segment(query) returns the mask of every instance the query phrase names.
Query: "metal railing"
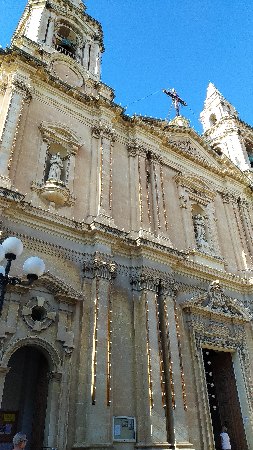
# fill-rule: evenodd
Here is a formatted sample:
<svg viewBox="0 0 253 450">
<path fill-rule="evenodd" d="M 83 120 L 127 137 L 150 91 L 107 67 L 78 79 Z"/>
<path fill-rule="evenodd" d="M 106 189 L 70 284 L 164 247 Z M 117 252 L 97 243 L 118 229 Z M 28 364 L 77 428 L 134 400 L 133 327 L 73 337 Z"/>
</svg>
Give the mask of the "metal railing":
<svg viewBox="0 0 253 450">
<path fill-rule="evenodd" d="M 67 55 L 65 56 L 69 56 L 73 59 L 76 59 L 75 54 L 68 50 L 64 47 L 60 45 L 56 44 L 55 47 L 56 50 L 61 53 Z"/>
</svg>

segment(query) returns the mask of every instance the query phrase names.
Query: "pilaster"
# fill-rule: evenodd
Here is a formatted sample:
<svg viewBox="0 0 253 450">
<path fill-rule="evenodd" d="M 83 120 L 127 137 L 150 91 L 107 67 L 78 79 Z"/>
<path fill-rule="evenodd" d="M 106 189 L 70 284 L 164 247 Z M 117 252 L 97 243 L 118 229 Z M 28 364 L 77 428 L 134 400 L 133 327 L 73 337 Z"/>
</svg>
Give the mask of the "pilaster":
<svg viewBox="0 0 253 450">
<path fill-rule="evenodd" d="M 170 448 L 168 440 L 166 417 L 166 409 L 165 388 L 163 372 L 163 363 L 161 351 L 161 342 L 158 321 L 157 296 L 157 289 L 159 280 L 152 274 L 147 269 L 132 277 L 134 308 L 135 345 L 136 353 L 136 387 L 137 409 L 137 447 L 143 447 L 154 448 L 158 446 L 163 446 Z"/>
<path fill-rule="evenodd" d="M 11 182 L 9 175 L 10 164 L 18 132 L 19 125 L 24 107 L 25 103 L 30 101 L 31 97 L 30 91 L 26 81 L 17 75 L 14 75 L 11 84 L 7 89 L 5 95 L 8 96 L 8 107 L 1 133 L 0 140 L 0 186 L 10 188 L 11 186 Z"/>
<path fill-rule="evenodd" d="M 111 334 L 112 330 L 111 319 L 111 289 L 112 281 L 116 276 L 116 266 L 109 255 L 102 254 L 96 252 L 84 267 L 85 282 L 90 299 L 90 323 L 87 330 L 89 334 L 88 341 L 88 348 L 86 357 L 87 365 L 87 372 L 81 371 L 79 378 L 79 383 L 86 386 L 86 398 L 79 401 L 77 422 L 78 426 L 74 448 L 86 448 L 105 447 L 112 446 L 112 410 L 111 406 L 113 402 L 111 384 Z"/>
<path fill-rule="evenodd" d="M 100 126 L 100 125 L 93 128 L 92 135 L 92 154 L 90 178 L 91 182 L 90 195 L 90 211 L 88 220 L 93 221 L 94 220 L 108 225 L 112 225 L 114 224 L 112 216 L 112 160 L 114 141 L 114 133 L 112 129 L 106 126 Z"/>
<path fill-rule="evenodd" d="M 138 147 L 136 143 L 133 143 L 127 146 L 129 161 L 129 172 L 130 194 L 130 215 L 131 231 L 135 232 L 139 231 L 141 227 L 142 213 L 142 208 L 140 195 L 139 182 L 138 159 Z"/>
<path fill-rule="evenodd" d="M 163 309 L 163 316 L 162 318 L 165 322 L 168 344 L 166 359 L 171 362 L 170 377 L 170 389 L 172 393 L 172 408 L 170 408 L 170 413 L 173 417 L 170 422 L 173 424 L 173 444 L 178 448 L 192 448 L 192 444 L 190 444 L 186 413 L 187 409 L 187 402 L 185 380 L 183 364 L 183 360 L 181 339 L 178 312 L 174 298 L 175 294 L 173 283 L 162 281 L 161 294 L 161 305 Z"/>
<path fill-rule="evenodd" d="M 45 432 L 46 440 L 45 445 L 54 448 L 57 446 L 56 438 L 57 434 L 56 432 L 58 424 L 59 407 L 60 391 L 60 386 L 62 377 L 61 373 L 54 372 L 50 372 L 48 375 L 49 380 L 48 389 L 48 395 L 47 404 L 48 404 L 46 416 L 45 427 Z"/>
</svg>

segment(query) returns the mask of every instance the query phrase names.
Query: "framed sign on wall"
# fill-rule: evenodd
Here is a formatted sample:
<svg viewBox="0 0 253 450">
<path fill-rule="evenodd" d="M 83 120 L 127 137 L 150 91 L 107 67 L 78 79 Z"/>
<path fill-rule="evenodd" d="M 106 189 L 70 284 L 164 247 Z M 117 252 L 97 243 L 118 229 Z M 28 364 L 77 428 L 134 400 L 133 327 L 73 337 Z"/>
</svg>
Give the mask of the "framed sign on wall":
<svg viewBox="0 0 253 450">
<path fill-rule="evenodd" d="M 136 442 L 136 421 L 135 417 L 125 416 L 114 416 L 113 419 L 113 439 L 114 441 L 123 442 Z"/>
</svg>

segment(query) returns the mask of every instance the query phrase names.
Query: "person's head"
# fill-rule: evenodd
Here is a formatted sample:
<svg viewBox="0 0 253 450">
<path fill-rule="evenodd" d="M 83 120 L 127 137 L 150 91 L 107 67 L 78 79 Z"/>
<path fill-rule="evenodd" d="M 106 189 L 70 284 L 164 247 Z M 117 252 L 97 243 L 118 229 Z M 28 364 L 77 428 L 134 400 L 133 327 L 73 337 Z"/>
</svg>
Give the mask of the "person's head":
<svg viewBox="0 0 253 450">
<path fill-rule="evenodd" d="M 227 432 L 227 430 L 226 426 L 222 426 L 222 432 Z"/>
<path fill-rule="evenodd" d="M 26 434 L 22 433 L 23 432 L 18 432 L 13 438 L 13 442 L 14 448 L 17 448 L 24 449 L 26 445 L 27 441 Z"/>
</svg>

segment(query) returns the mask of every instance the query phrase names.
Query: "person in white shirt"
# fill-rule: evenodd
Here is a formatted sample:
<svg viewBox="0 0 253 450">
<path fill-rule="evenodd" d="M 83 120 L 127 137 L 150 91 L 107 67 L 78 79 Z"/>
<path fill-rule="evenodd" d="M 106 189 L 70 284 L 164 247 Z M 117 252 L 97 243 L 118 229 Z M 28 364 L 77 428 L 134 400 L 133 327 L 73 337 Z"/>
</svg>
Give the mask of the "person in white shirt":
<svg viewBox="0 0 253 450">
<path fill-rule="evenodd" d="M 222 428 L 222 432 L 220 433 L 221 443 L 221 449 L 224 450 L 231 450 L 231 447 L 230 440 L 229 436 L 227 432 L 227 429 L 224 425 Z"/>
</svg>

